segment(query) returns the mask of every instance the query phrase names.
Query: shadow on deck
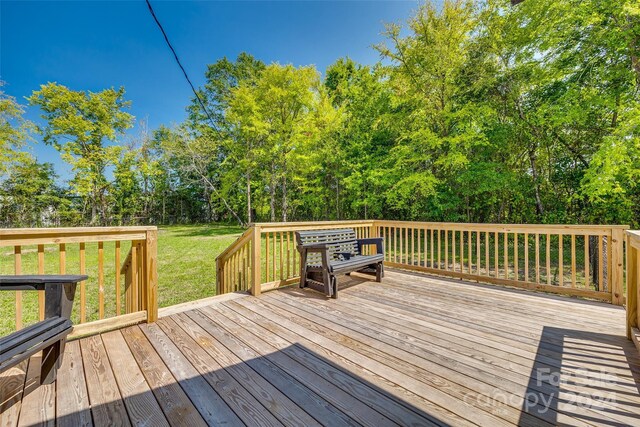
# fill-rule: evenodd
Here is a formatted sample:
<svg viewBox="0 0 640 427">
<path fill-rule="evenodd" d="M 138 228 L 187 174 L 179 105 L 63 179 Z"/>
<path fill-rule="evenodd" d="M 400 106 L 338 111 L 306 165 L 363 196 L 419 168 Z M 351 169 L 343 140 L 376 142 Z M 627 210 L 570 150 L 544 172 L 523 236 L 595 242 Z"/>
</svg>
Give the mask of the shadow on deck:
<svg viewBox="0 0 640 427">
<path fill-rule="evenodd" d="M 134 326 L 68 343 L 63 364 L 56 384 L 39 387 L 36 358 L 0 375 L 0 425 L 31 425 L 56 421 L 58 425 L 221 425 L 461 425 L 634 425 L 640 417 L 640 356 L 624 335 L 624 310 L 610 305 L 390 270 L 381 285 L 353 276 L 342 280 L 339 300 L 329 300 L 312 291 L 287 288 L 254 298 L 245 294 L 201 308 L 162 318 L 155 324 Z"/>
</svg>

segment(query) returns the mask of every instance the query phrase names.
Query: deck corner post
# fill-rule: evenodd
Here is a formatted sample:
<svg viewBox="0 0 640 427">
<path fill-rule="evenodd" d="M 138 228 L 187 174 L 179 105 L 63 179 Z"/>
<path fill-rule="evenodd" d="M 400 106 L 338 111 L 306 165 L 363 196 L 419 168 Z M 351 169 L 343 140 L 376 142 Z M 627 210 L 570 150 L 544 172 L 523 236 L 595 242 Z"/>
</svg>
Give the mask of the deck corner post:
<svg viewBox="0 0 640 427">
<path fill-rule="evenodd" d="M 634 246 L 631 235 L 627 232 L 626 241 L 626 264 L 627 278 L 626 289 L 627 293 L 626 304 L 626 331 L 628 339 L 632 340 L 632 329 L 639 327 L 640 313 L 638 310 L 638 299 L 639 293 L 638 280 L 640 277 L 638 273 L 639 263 L 639 253 L 638 248 Z"/>
<path fill-rule="evenodd" d="M 624 230 L 621 228 L 612 228 L 611 233 L 611 263 L 612 271 L 610 276 L 612 281 L 610 289 L 612 296 L 612 304 L 622 306 L 624 303 L 624 272 L 623 268 L 624 238 Z"/>
<path fill-rule="evenodd" d="M 152 323 L 158 320 L 158 301 L 157 297 L 158 291 L 157 254 L 157 227 L 146 231 L 145 248 L 145 265 L 146 299 L 147 323 Z"/>
<path fill-rule="evenodd" d="M 258 297 L 261 293 L 261 227 L 257 225 L 253 225 L 253 230 L 251 244 L 251 252 L 252 278 L 251 294 Z"/>
</svg>

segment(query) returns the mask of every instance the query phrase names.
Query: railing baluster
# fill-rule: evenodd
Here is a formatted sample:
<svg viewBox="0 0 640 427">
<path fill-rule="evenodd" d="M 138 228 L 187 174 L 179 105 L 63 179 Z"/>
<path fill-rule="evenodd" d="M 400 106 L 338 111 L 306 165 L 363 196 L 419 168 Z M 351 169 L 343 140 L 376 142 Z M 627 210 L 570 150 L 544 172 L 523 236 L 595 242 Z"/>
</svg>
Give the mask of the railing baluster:
<svg viewBox="0 0 640 427">
<path fill-rule="evenodd" d="M 598 238 L 598 288 L 601 292 L 605 290 L 604 285 L 604 258 L 603 237 L 601 234 Z"/>
<path fill-rule="evenodd" d="M 548 232 L 546 235 L 546 267 L 547 281 L 547 285 L 551 285 L 552 274 L 551 273 L 550 249 L 550 235 Z"/>
<path fill-rule="evenodd" d="M 104 245 L 102 241 L 98 243 L 98 276 L 99 298 L 99 319 L 104 319 Z M 137 287 L 137 282 L 133 285 Z"/>
<path fill-rule="evenodd" d="M 283 259 L 284 251 L 283 253 L 284 245 L 284 239 L 283 232 L 280 232 L 280 252 L 279 250 L 280 256 L 280 280 L 284 280 L 284 257 Z"/>
<path fill-rule="evenodd" d="M 469 266 L 469 274 L 473 274 L 473 252 L 471 249 L 473 238 L 473 234 L 471 234 L 471 230 L 467 231 L 468 236 L 466 237 L 470 240 L 467 243 L 467 252 L 469 252 L 469 260 L 468 258 Z"/>
<path fill-rule="evenodd" d="M 413 228 L 411 228 L 411 260 L 410 265 L 414 265 L 415 261 L 415 229 Z"/>
<path fill-rule="evenodd" d="M 487 230 L 487 232 L 485 232 L 485 270 L 486 276 L 490 276 L 490 234 Z"/>
<path fill-rule="evenodd" d="M 416 229 L 417 239 L 416 237 L 417 248 L 417 266 L 421 266 L 422 264 L 422 260 L 421 241 L 422 241 L 421 230 L 422 229 L 418 228 Z"/>
<path fill-rule="evenodd" d="M 121 242 L 116 240 L 115 245 L 115 252 L 114 256 L 115 268 L 116 273 L 115 276 L 115 286 L 116 314 L 118 317 L 121 313 L 121 284 L 120 275 L 118 271 L 120 267 L 121 249 Z"/>
<path fill-rule="evenodd" d="M 514 234 L 514 278 L 517 282 L 519 279 L 519 253 L 518 234 L 516 231 Z"/>
<path fill-rule="evenodd" d="M 431 264 L 431 268 L 434 268 L 434 230 L 432 227 L 430 230 L 431 237 L 430 242 L 430 254 L 431 258 L 430 260 Z"/>
<path fill-rule="evenodd" d="M 393 228 L 393 233 L 394 248 L 393 252 L 394 262 L 398 263 L 402 263 L 402 258 L 401 254 L 402 248 L 401 234 L 401 230 L 399 227 L 395 226 Z"/>
<path fill-rule="evenodd" d="M 444 244 L 445 264 L 445 270 L 449 271 L 449 248 L 448 244 L 449 236 L 449 232 L 445 227 L 444 232 Z"/>
<path fill-rule="evenodd" d="M 270 280 L 269 274 L 270 264 L 270 247 L 269 242 L 270 244 L 269 234 L 271 234 L 267 232 L 266 234 L 265 241 L 265 282 L 269 282 Z"/>
<path fill-rule="evenodd" d="M 59 273 L 62 275 L 66 274 L 66 246 L 63 242 L 59 246 Z"/>
<path fill-rule="evenodd" d="M 481 273 L 481 240 L 480 233 L 478 230 L 476 233 L 476 261 L 477 265 L 476 266 L 477 270 L 477 274 L 480 275 Z"/>
<path fill-rule="evenodd" d="M 540 282 L 540 250 L 539 237 L 539 233 L 535 233 L 535 281 L 538 285 Z"/>
<path fill-rule="evenodd" d="M 437 257 L 437 264 L 439 269 L 440 269 L 442 265 L 441 262 L 441 238 L 442 230 L 438 228 L 437 233 L 438 233 L 437 238 L 437 252 L 438 250 Z"/>
<path fill-rule="evenodd" d="M 525 282 L 529 282 L 529 235 L 528 233 L 524 233 L 524 248 L 523 246 L 524 254 L 524 262 L 525 266 L 524 271 L 524 278 Z"/>
<path fill-rule="evenodd" d="M 575 234 L 572 234 L 571 237 L 571 287 L 574 288 L 576 287 L 576 279 L 577 275 L 576 270 L 576 238 Z"/>
<path fill-rule="evenodd" d="M 19 330 L 23 328 L 23 319 L 22 315 L 23 301 L 23 291 L 15 291 L 15 318 L 16 330 Z M 14 275 L 22 275 L 22 251 L 21 246 L 14 246 Z"/>
<path fill-rule="evenodd" d="M 80 322 L 82 323 L 86 322 L 86 281 L 80 281 Z M 86 264 L 85 243 L 83 242 L 79 244 L 79 253 L 80 273 L 81 275 L 86 274 Z M 118 262 L 116 265 L 116 275 L 119 280 L 120 274 L 120 265 Z"/>
<path fill-rule="evenodd" d="M 464 259 L 464 236 L 465 234 L 463 230 L 460 230 L 460 272 L 464 274 L 464 268 L 465 264 Z"/>
<path fill-rule="evenodd" d="M 288 280 L 291 276 L 291 268 L 290 270 L 291 264 L 291 256 L 290 241 L 291 233 L 287 231 L 286 236 L 286 260 L 287 264 L 286 277 Z"/>
<path fill-rule="evenodd" d="M 403 226 L 404 232 L 404 256 L 403 260 L 404 263 L 408 264 L 408 259 L 409 255 L 408 250 L 408 240 L 409 242 L 408 235 L 408 228 Z"/>
<path fill-rule="evenodd" d="M 496 280 L 497 279 L 499 275 L 500 267 L 499 263 L 500 263 L 499 242 L 498 236 L 499 236 L 498 232 L 496 231 L 493 235 L 493 250 L 495 253 L 496 276 Z"/>
<path fill-rule="evenodd" d="M 563 239 L 564 235 L 559 233 L 558 238 L 558 279 L 559 277 L 558 286 L 564 286 L 564 264 L 563 243 Z"/>
<path fill-rule="evenodd" d="M 508 257 L 509 253 L 508 246 L 508 234 L 506 231 L 504 234 L 503 251 L 504 273 L 504 277 L 505 279 L 509 279 L 509 262 Z"/>
<path fill-rule="evenodd" d="M 277 263 L 276 265 L 277 257 L 277 235 L 274 231 L 274 233 L 272 233 L 272 246 L 272 271 L 273 275 L 272 280 L 275 281 L 277 277 Z"/>
<path fill-rule="evenodd" d="M 584 288 L 587 289 L 589 288 L 590 263 L 590 250 L 589 246 L 590 242 L 589 243 L 590 238 L 589 235 L 584 235 Z"/>
<path fill-rule="evenodd" d="M 43 244 L 39 244 L 37 248 L 38 254 L 38 274 L 43 275 L 45 271 L 45 248 Z M 45 292 L 42 290 L 38 292 L 39 320 L 44 320 L 45 314 Z"/>
<path fill-rule="evenodd" d="M 456 271 L 456 264 L 457 266 L 456 257 L 456 231 L 454 228 L 452 231 L 452 257 L 453 267 L 453 271 Z"/>
</svg>

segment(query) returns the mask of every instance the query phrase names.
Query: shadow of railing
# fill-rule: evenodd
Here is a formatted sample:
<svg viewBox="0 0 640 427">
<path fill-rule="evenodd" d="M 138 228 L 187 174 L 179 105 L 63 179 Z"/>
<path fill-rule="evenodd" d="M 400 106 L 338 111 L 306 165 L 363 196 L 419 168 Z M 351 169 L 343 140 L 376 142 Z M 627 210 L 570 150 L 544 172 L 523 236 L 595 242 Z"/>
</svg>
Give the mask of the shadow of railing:
<svg viewBox="0 0 640 427">
<path fill-rule="evenodd" d="M 562 413 L 589 424 L 606 425 L 633 425 L 638 423 L 637 413 L 640 406 L 640 370 L 637 369 L 640 359 L 634 345 L 623 336 L 569 329 L 545 326 L 540 337 L 539 344 L 531 371 L 522 409 L 523 417 L 527 414 L 541 417 L 553 414 L 554 420 L 548 420 L 557 425 L 563 424 L 563 419 L 557 419 Z M 609 357 L 623 354 L 626 361 L 621 363 L 620 357 Z M 575 411 L 576 406 L 582 410 Z"/>
<path fill-rule="evenodd" d="M 234 336 L 212 317 L 201 312 L 178 315 L 180 322 L 165 318 L 154 324 L 135 326 L 121 331 L 132 352 L 135 340 L 144 339 L 147 349 L 151 345 L 162 360 L 162 366 L 152 366 L 151 361 L 159 357 L 142 358 L 135 356 L 138 366 L 128 367 L 117 360 L 110 360 L 111 368 L 126 371 L 140 369 L 149 385 L 157 383 L 164 372 L 170 372 L 171 381 L 144 391 L 125 393 L 123 389 L 135 388 L 136 380 L 130 380 L 131 384 L 118 384 L 123 396 L 113 396 L 84 409 L 57 415 L 56 425 L 90 425 L 92 419 L 104 425 L 189 425 L 193 427 L 203 425 L 231 425 L 344 426 L 373 425 L 378 426 L 409 425 L 448 426 L 437 415 L 416 406 L 401 397 L 406 391 L 388 382 L 388 387 L 396 387 L 398 392 L 391 392 L 299 343 L 277 348 L 255 337 L 250 344 Z M 254 357 L 246 357 L 252 353 L 257 354 L 269 347 L 274 350 Z M 78 393 L 78 390 L 62 390 L 58 386 L 56 393 Z M 26 384 L 25 393 L 35 392 L 36 388 Z M 37 411 L 41 409 L 30 407 L 22 411 Z M 439 407 L 436 411 L 447 411 Z"/>
</svg>

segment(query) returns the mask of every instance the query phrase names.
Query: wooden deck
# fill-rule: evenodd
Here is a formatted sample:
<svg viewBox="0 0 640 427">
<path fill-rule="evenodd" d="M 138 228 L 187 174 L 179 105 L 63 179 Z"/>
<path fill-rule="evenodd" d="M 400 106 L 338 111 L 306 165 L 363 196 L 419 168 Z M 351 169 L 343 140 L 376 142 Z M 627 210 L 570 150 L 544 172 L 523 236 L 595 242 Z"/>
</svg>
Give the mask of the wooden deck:
<svg viewBox="0 0 640 427">
<path fill-rule="evenodd" d="M 205 307 L 164 317 L 154 324 L 144 324 L 70 342 L 56 384 L 36 388 L 39 371 L 36 357 L 0 376 L 0 426 L 54 424 L 61 426 L 100 425 L 265 425 L 309 426 L 466 425 L 640 425 L 640 358 L 633 344 L 625 338 L 624 309 L 611 305 L 399 272 L 390 270 L 381 284 L 353 277 L 342 282 L 339 300 L 328 300 L 312 291 L 289 288 L 264 294 L 258 298 L 238 294 Z"/>
</svg>

